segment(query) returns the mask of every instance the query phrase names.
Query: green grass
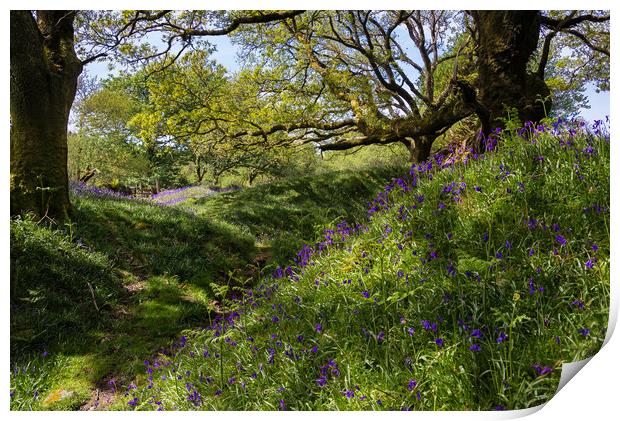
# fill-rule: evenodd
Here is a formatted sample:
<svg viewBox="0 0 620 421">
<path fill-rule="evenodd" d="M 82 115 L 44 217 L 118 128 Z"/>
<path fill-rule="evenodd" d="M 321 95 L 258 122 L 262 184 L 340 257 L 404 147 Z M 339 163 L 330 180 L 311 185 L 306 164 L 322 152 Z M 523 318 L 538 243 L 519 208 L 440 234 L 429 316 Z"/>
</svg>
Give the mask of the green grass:
<svg viewBox="0 0 620 421">
<path fill-rule="evenodd" d="M 498 407 L 512 409 L 531 407 L 548 401 L 556 391 L 562 364 L 595 354 L 605 338 L 609 301 L 609 141 L 588 135 L 558 137 L 539 133 L 534 145 L 513 134 L 501 142 L 500 150 L 476 161 L 432 173 L 432 180 L 423 173 L 415 189 L 405 193 L 396 185 L 389 195 L 390 207 L 374 215 L 366 230 L 348 236 L 320 254 L 313 254 L 307 267 L 294 267 L 292 275 L 277 279 L 266 277 L 240 303 L 227 302 L 231 307 L 210 330 L 188 330 L 172 354 L 161 354 L 150 360 L 143 377 L 136 379 L 137 388 L 115 404 L 117 409 L 204 409 L 271 410 L 281 408 L 304 410 L 412 409 L 419 410 L 486 410 Z M 573 146 L 561 147 L 559 141 L 572 140 Z M 595 154 L 583 152 L 590 143 Z"/>
<path fill-rule="evenodd" d="M 51 230 L 26 218 L 11 221 L 11 409 L 78 409 L 99 390 L 101 407 L 113 409 L 155 409 L 318 410 L 398 409 L 453 410 L 531 407 L 549 401 L 556 389 L 563 363 L 585 358 L 599 350 L 606 332 L 609 300 L 609 140 L 587 134 L 554 136 L 547 132 L 537 135 L 533 144 L 513 134 L 503 139 L 498 150 L 470 163 L 419 175 L 417 186 L 406 192 L 395 182 L 382 194 L 390 203 L 365 222 L 367 203 L 394 174 L 395 168 L 326 172 L 232 192 L 171 207 L 118 199 L 74 198 L 74 223 Z M 311 254 L 307 265 L 293 265 L 282 278 L 273 278 L 269 273 L 295 256 L 302 243 L 314 246 L 325 227 L 334 244 Z M 354 232 L 338 222 L 365 224 Z"/>
<path fill-rule="evenodd" d="M 251 282 L 274 253 L 279 244 L 295 245 L 321 234 L 312 230 L 342 212 L 352 218 L 363 218 L 365 205 L 388 176 L 401 171 L 377 168 L 360 174 L 333 172 L 318 180 L 303 179 L 260 186 L 188 206 L 164 207 L 138 201 L 91 197 L 73 197 L 74 210 L 71 223 L 52 229 L 25 218 L 11 220 L 11 371 L 12 409 L 77 409 L 90 399 L 95 390 L 109 390 L 108 381 L 112 380 L 126 385 L 143 371 L 143 362 L 164 349 L 186 329 L 209 325 L 214 315 L 234 290 Z M 351 194 L 358 195 L 362 204 L 350 207 L 346 204 Z M 242 223 L 235 209 L 256 214 Z M 271 212 L 265 212 L 266 201 L 260 199 L 268 192 Z M 293 189 L 299 189 L 294 200 L 290 200 Z M 268 227 L 267 231 L 257 231 L 262 224 Z M 221 215 L 214 210 L 222 206 Z M 342 183 L 335 187 L 330 181 Z"/>
<path fill-rule="evenodd" d="M 221 194 L 202 199 L 190 200 L 190 208 L 198 214 L 207 218 L 225 221 L 237 227 L 242 231 L 257 238 L 259 245 L 269 250 L 275 262 L 283 264 L 292 258 L 297 250 L 305 243 L 314 243 L 325 227 L 334 225 L 343 220 L 351 222 L 364 222 L 366 214 L 367 204 L 386 181 L 407 171 L 399 165 L 389 167 L 368 167 L 357 170 L 330 171 L 315 175 L 288 179 L 277 182 Z"/>
</svg>

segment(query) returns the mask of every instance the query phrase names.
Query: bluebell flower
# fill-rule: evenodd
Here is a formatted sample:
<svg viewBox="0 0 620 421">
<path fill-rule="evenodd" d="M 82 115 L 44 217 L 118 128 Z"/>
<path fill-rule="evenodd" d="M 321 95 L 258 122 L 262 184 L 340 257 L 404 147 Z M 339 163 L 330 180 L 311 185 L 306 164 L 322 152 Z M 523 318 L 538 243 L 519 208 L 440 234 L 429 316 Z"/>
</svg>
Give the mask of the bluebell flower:
<svg viewBox="0 0 620 421">
<path fill-rule="evenodd" d="M 535 364 L 533 367 L 536 372 L 538 375 L 539 376 L 543 376 L 552 372 L 553 370 L 551 367 L 547 366 L 542 366 L 539 364 Z"/>
<path fill-rule="evenodd" d="M 577 331 L 584 336 L 584 337 L 589 335 L 590 331 L 590 329 L 586 328 L 582 328 Z"/>
<path fill-rule="evenodd" d="M 454 263 L 450 262 L 447 267 L 447 273 L 448 275 L 453 277 L 456 276 L 456 269 L 453 264 Z"/>
<path fill-rule="evenodd" d="M 572 300 L 571 305 L 576 306 L 581 310 L 582 310 L 586 307 L 585 306 L 582 300 L 577 299 L 573 301 Z"/>
</svg>

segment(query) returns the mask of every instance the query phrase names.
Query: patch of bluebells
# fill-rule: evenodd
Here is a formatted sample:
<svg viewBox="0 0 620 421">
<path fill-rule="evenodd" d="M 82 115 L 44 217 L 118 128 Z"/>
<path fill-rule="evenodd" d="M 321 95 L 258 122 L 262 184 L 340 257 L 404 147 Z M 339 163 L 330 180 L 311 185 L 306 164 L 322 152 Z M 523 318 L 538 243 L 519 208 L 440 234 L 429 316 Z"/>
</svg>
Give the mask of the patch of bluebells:
<svg viewBox="0 0 620 421">
<path fill-rule="evenodd" d="M 131 195 L 105 188 L 87 184 L 81 181 L 75 181 L 73 180 L 69 182 L 69 189 L 72 194 L 78 197 L 84 197 L 104 199 L 136 200 L 137 201 L 146 202 L 145 200 L 137 198 Z"/>
<path fill-rule="evenodd" d="M 217 187 L 209 187 L 202 185 L 188 185 L 190 186 L 185 186 L 174 189 L 165 190 L 151 196 L 150 199 L 153 203 L 164 206 L 170 206 L 184 202 L 191 198 L 202 198 L 211 196 L 215 194 L 228 192 L 238 190 L 241 188 L 237 186 L 232 186 L 223 188 Z"/>
<path fill-rule="evenodd" d="M 330 248 L 343 246 L 353 235 L 368 231 L 368 226 L 358 224 L 353 226 L 342 220 L 336 227 L 325 229 L 323 240 L 311 246 L 306 244 L 300 249 L 290 266 L 276 268 L 272 276 L 272 283 L 263 283 L 244 294 L 244 308 L 241 314 L 247 314 L 264 303 L 272 301 L 278 289 L 280 280 L 298 281 L 308 266 L 313 265 L 313 258 Z M 434 170 L 451 166 L 455 161 L 443 156 L 435 156 L 427 162 L 413 165 L 410 169 L 409 176 L 394 180 L 383 189 L 369 205 L 368 213 L 369 219 L 378 212 L 389 210 L 395 202 L 392 195 L 397 194 L 410 194 L 414 199 L 414 206 L 422 206 L 425 202 L 424 196 L 414 193 L 420 178 L 432 179 Z M 291 341 L 299 348 L 294 349 L 282 339 L 274 339 L 277 343 L 267 348 L 261 348 L 249 339 L 243 346 L 256 347 L 251 350 L 255 355 L 259 355 L 259 350 L 265 353 L 268 363 L 277 365 L 276 355 L 283 353 L 295 361 L 297 351 L 311 359 L 320 356 L 318 345 L 309 343 L 312 339 L 305 340 L 302 335 L 294 334 Z M 340 371 L 337 363 L 331 359 L 326 363 L 319 366 L 319 374 L 314 380 L 315 387 L 322 388 L 329 386 L 331 380 L 340 376 Z M 215 336 L 223 335 L 235 327 L 240 315 L 217 315 L 212 323 L 206 330 L 212 330 Z M 443 203 L 451 201 L 459 203 L 461 194 L 466 191 L 467 185 L 463 180 L 442 186 Z M 470 339 L 469 350 L 476 353 L 482 351 L 482 347 L 472 340 L 484 338 L 483 329 L 472 329 L 459 320 L 459 323 Z M 445 344 L 443 337 L 439 337 L 437 323 L 432 323 L 428 320 L 420 320 L 424 331 L 433 332 L 432 339 L 438 348 L 443 348 Z M 447 262 L 446 270 L 450 276 L 456 276 L 456 268 L 453 262 L 442 256 L 438 257 L 433 245 L 429 254 L 420 253 L 430 261 L 436 259 Z M 569 240 L 561 234 L 559 225 L 555 224 L 551 228 L 553 237 L 560 247 L 565 246 Z M 535 218 L 530 218 L 525 222 L 530 230 L 550 228 Z M 289 319 L 278 312 L 278 316 L 271 314 L 265 320 L 276 325 L 273 329 L 278 329 L 279 323 Z M 551 367 L 534 364 L 533 369 L 538 376 L 544 376 L 554 371 Z M 547 130 L 541 126 L 525 125 L 532 141 L 537 134 Z M 512 175 L 511 170 L 502 164 L 498 179 L 505 180 Z M 398 233 L 396 228 L 385 226 L 382 233 L 384 238 L 393 237 Z M 496 342 L 498 346 L 508 339 L 506 333 L 496 329 Z M 544 288 L 536 286 L 531 277 L 528 284 L 531 295 L 538 292 L 543 292 Z M 352 400 L 359 389 L 341 389 L 344 397 Z M 416 381 L 411 379 L 406 388 L 411 392 L 415 391 L 420 399 Z M 187 396 L 190 402 L 201 401 L 192 388 Z M 504 240 L 504 252 L 512 250 L 513 246 L 510 240 Z M 319 334 L 323 334 L 323 326 L 319 323 L 313 323 L 315 332 Z M 480 281 L 480 275 L 467 271 L 464 276 Z M 385 331 L 380 331 L 375 338 L 380 344 L 385 338 Z M 497 139 L 489 139 L 485 144 L 494 149 L 497 145 Z M 410 336 L 414 336 L 415 328 L 403 326 L 404 331 Z M 407 208 L 400 207 L 397 212 L 404 221 Z M 320 274 L 315 281 L 317 286 L 327 284 Z M 368 299 L 372 294 L 365 288 L 361 293 L 362 298 Z M 471 150 L 466 152 L 468 159 L 479 159 Z M 585 327 L 578 331 L 585 337 L 591 332 Z M 229 377 L 229 384 L 237 384 L 237 377 Z M 489 241 L 489 232 L 484 232 L 483 237 L 485 242 Z M 396 278 L 404 278 L 404 273 L 400 268 Z M 598 212 L 604 211 L 602 206 L 590 208 Z M 280 403 L 281 409 L 285 409 L 286 405 L 281 398 Z M 497 259 L 503 259 L 502 251 L 498 251 Z M 481 192 L 482 188 L 474 185 L 474 191 Z M 219 395 L 226 392 L 218 389 L 215 394 Z M 428 241 L 432 243 L 433 239 L 429 232 Z M 329 320 L 322 314 L 319 320 Z M 599 247 L 594 245 L 592 249 L 595 253 Z M 525 187 L 517 183 L 519 191 Z M 406 324 L 406 320 L 401 317 L 401 323 Z M 364 301 L 368 305 L 372 305 L 372 301 Z M 185 340 L 182 344 L 178 349 L 185 347 Z M 378 400 L 377 405 L 381 406 L 382 402 Z M 364 251 L 362 258 L 368 256 Z M 364 400 L 365 394 L 358 398 Z M 471 319 L 466 319 L 469 323 L 473 323 Z M 251 378 L 257 378 L 254 372 Z M 451 240 L 451 233 L 446 236 Z M 558 124 L 557 131 L 562 128 Z M 344 285 L 350 285 L 346 280 Z M 398 247 L 401 252 L 404 248 Z"/>
</svg>

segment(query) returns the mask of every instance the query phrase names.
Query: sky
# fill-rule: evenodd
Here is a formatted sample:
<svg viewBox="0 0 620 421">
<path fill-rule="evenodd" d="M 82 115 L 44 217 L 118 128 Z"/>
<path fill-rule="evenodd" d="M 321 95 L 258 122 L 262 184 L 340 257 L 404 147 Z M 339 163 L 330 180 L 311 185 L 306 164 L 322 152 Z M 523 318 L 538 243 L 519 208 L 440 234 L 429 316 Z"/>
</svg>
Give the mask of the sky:
<svg viewBox="0 0 620 421">
<path fill-rule="evenodd" d="M 235 72 L 239 67 L 237 60 L 237 54 L 238 48 L 232 44 L 228 35 L 222 36 L 209 37 L 209 42 L 216 46 L 216 50 L 211 57 L 224 66 L 230 72 Z M 586 95 L 589 99 L 590 109 L 583 109 L 580 114 L 585 119 L 591 121 L 598 119 L 603 119 L 610 114 L 610 92 L 604 92 L 597 93 L 594 86 L 588 86 L 586 90 Z M 95 75 L 102 79 L 108 76 L 110 72 L 106 63 L 94 63 L 87 66 L 86 70 L 91 76 Z"/>
</svg>

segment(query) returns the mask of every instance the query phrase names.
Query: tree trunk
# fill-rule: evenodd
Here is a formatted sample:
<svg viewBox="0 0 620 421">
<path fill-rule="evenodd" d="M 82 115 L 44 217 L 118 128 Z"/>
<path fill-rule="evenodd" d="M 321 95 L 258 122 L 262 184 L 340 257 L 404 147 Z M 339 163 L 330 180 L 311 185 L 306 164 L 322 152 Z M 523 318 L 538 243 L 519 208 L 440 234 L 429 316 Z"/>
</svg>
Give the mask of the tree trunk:
<svg viewBox="0 0 620 421">
<path fill-rule="evenodd" d="M 248 180 L 249 186 L 252 186 L 253 183 L 256 178 L 259 174 L 258 172 L 250 172 L 249 175 Z"/>
<path fill-rule="evenodd" d="M 38 11 L 36 22 L 30 11 L 10 11 L 10 106 L 11 128 L 10 138 L 11 152 L 11 214 L 31 211 L 38 215 L 59 219 L 67 218 L 70 209 L 67 162 L 67 128 L 70 109 L 75 95 L 78 77 L 83 67 L 75 54 L 73 42 L 73 13 L 61 11 Z"/>
<path fill-rule="evenodd" d="M 213 173 L 213 180 L 214 186 L 219 187 L 219 181 L 221 174 L 222 173 L 214 170 Z"/>
<path fill-rule="evenodd" d="M 411 163 L 419 163 L 425 161 L 429 158 L 431 150 L 432 145 L 437 136 L 420 136 L 414 140 L 410 138 L 406 138 L 403 142 L 407 148 L 410 154 L 410 159 L 409 159 Z"/>
<path fill-rule="evenodd" d="M 200 157 L 196 157 L 195 162 L 196 167 L 197 183 L 201 183 L 206 173 L 206 168 L 202 168 L 201 164 L 201 160 Z"/>
<path fill-rule="evenodd" d="M 488 135 L 497 127 L 503 127 L 502 118 L 508 118 L 507 108 L 515 108 L 521 121 L 538 121 L 545 116 L 545 106 L 548 113 L 550 91 L 543 79 L 534 74 L 527 72 L 527 63 L 537 46 L 540 29 L 540 16 L 538 11 L 516 11 L 471 11 L 478 34 L 476 49 L 477 50 L 478 84 L 479 100 L 488 112 L 488 115 L 479 115 L 484 133 Z M 546 101 L 544 107 L 541 99 Z"/>
</svg>

